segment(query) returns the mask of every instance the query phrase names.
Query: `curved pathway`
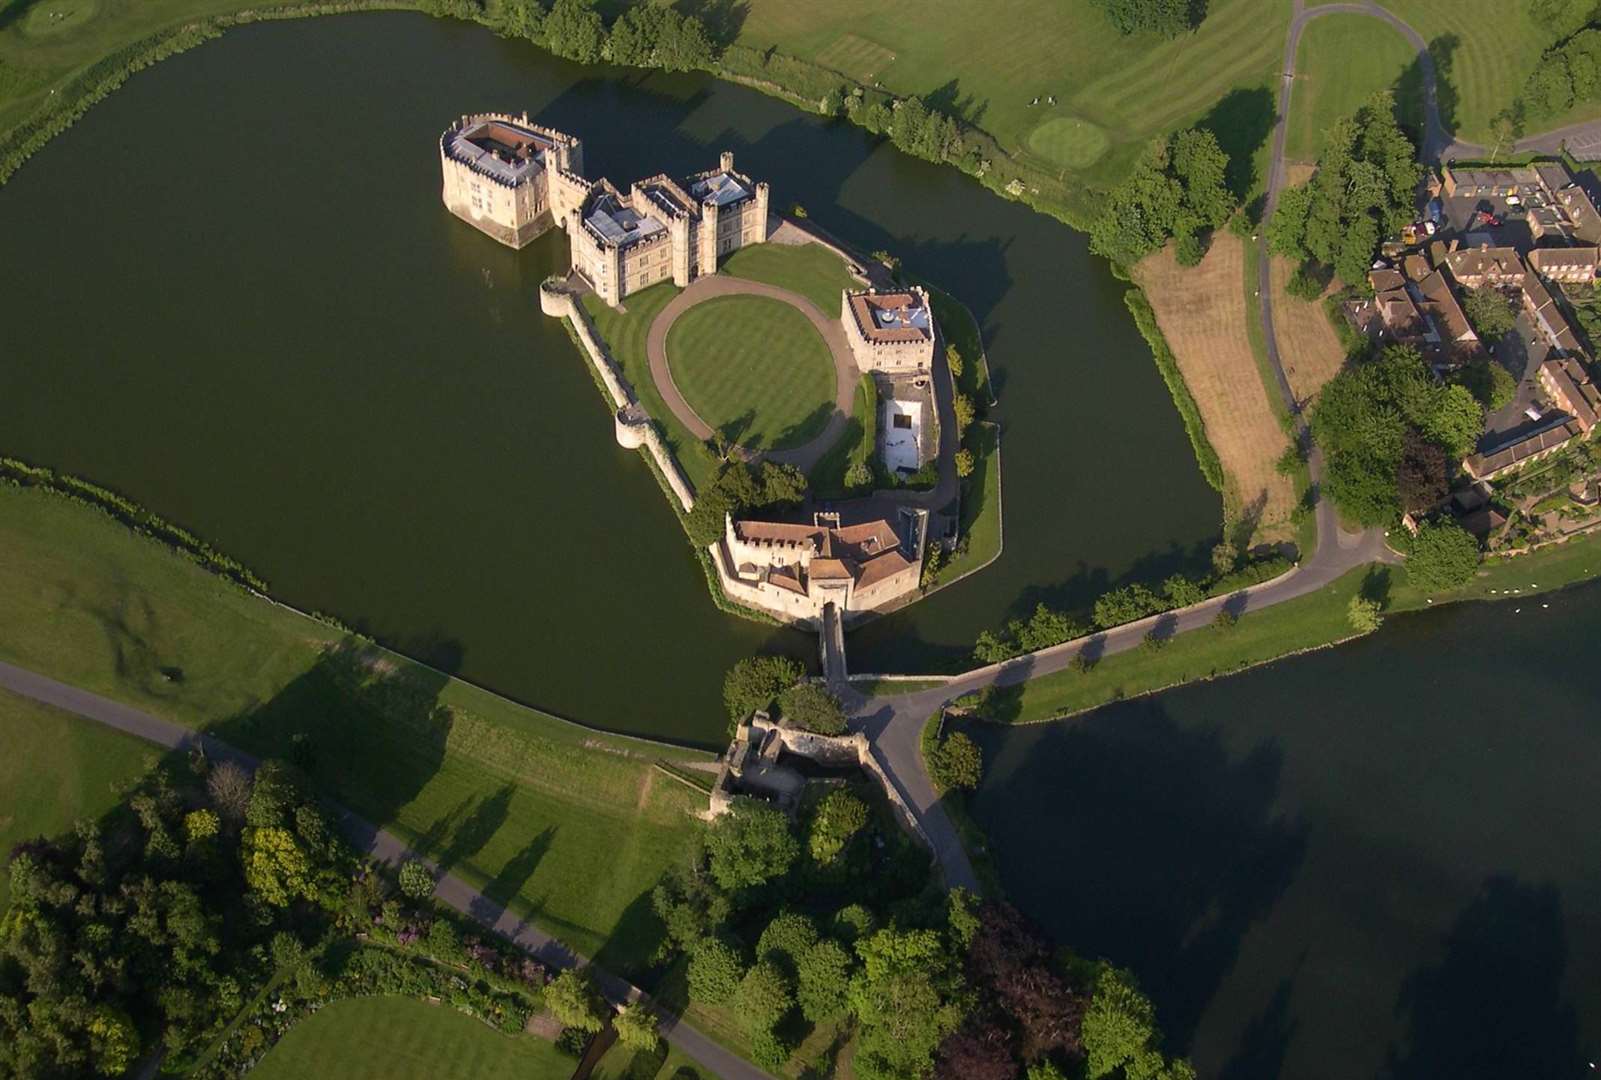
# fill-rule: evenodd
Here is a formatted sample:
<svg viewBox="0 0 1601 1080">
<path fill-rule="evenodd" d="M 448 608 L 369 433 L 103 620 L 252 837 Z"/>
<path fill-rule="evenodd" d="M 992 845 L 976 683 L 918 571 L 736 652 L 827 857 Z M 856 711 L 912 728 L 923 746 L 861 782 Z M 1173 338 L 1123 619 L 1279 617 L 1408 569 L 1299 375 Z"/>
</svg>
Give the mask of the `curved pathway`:
<svg viewBox="0 0 1601 1080">
<path fill-rule="evenodd" d="M 933 690 L 869 700 L 850 690 L 845 704 L 857 727 L 869 735 L 875 759 L 896 791 L 912 810 L 936 855 L 948 886 L 978 889 L 978 879 L 958 834 L 926 774 L 920 747 L 923 725 L 940 708 L 958 697 L 993 686 L 1011 686 L 1067 669 L 1083 651 L 1096 658 L 1134 650 L 1152 630 L 1170 636 L 1209 626 L 1225 607 L 1237 616 L 1314 593 L 1363 565 L 1400 560 L 1385 544 L 1383 531 L 1345 532 L 1329 500 L 1317 502 L 1318 546 L 1310 558 L 1278 578 L 1174 612 L 1168 612 L 968 672 Z M 1306 24 L 1321 15 L 1341 12 L 1372 15 L 1388 21 L 1416 47 L 1425 81 L 1425 159 L 1432 161 L 1454 143 L 1439 119 L 1433 61 L 1421 36 L 1378 4 L 1332 4 L 1305 10 L 1298 0 L 1287 38 L 1263 220 L 1274 209 L 1285 178 L 1284 153 L 1296 50 Z M 1266 234 L 1260 231 L 1260 319 L 1277 386 L 1303 438 L 1309 438 L 1304 417 L 1285 374 L 1274 334 Z M 1322 484 L 1322 456 L 1314 445 L 1308 465 L 1314 490 Z"/>
<path fill-rule="evenodd" d="M 201 748 L 211 761 L 232 761 L 253 772 L 261 760 L 219 740 L 104 697 L 0 661 L 0 688 L 178 752 Z M 584 964 L 586 959 L 452 873 L 440 876 L 431 861 L 423 859 L 437 875 L 436 899 L 514 943 L 550 968 L 562 969 Z M 770 1075 L 717 1044 L 674 1015 L 657 1009 L 664 1038 L 722 1080 L 772 1080 Z M 395 864 L 420 858 L 400 837 L 383 830 L 334 804 L 340 828 L 358 850 L 378 860 Z M 639 994 L 627 981 L 595 968 L 590 968 L 608 999 L 619 1004 Z"/>
<path fill-rule="evenodd" d="M 670 301 L 655 318 L 648 331 L 646 347 L 651 376 L 666 406 L 697 439 L 709 440 L 714 430 L 697 415 L 675 384 L 668 362 L 666 340 L 673 323 L 690 308 L 713 297 L 749 295 L 777 300 L 798 309 L 808 319 L 826 343 L 833 359 L 836 379 L 834 410 L 822 432 L 801 446 L 784 450 L 753 452 L 741 450 L 747 456 L 795 466 L 807 473 L 843 434 L 850 415 L 860 374 L 839 320 L 826 318 L 809 299 L 779 286 L 718 274 L 699 278 Z"/>
</svg>

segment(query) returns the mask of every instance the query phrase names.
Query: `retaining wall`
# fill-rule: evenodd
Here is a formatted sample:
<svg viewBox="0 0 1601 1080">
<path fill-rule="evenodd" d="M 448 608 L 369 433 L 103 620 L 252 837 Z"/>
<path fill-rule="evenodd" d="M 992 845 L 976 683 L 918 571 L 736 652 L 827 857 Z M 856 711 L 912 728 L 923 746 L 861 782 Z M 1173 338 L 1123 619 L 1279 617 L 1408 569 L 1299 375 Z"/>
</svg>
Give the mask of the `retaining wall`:
<svg viewBox="0 0 1601 1080">
<path fill-rule="evenodd" d="M 615 411 L 639 406 L 581 305 L 571 293 L 547 283 L 540 287 L 541 310 L 548 316 L 567 319 L 605 386 Z M 643 425 L 642 449 L 652 455 L 684 512 L 690 511 L 694 504 L 693 490 L 666 446 L 654 422 Z"/>
</svg>

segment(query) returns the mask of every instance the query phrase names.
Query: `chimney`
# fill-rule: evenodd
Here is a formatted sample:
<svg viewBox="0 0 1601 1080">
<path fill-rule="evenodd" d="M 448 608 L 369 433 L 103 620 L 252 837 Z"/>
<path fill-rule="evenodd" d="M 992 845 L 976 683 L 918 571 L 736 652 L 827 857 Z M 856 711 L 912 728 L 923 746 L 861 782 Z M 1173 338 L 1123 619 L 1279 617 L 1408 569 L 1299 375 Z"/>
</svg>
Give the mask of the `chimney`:
<svg viewBox="0 0 1601 1080">
<path fill-rule="evenodd" d="M 734 167 L 734 156 L 732 152 L 728 151 L 723 151 L 720 156 L 720 169 L 725 172 L 731 172 Z"/>
</svg>

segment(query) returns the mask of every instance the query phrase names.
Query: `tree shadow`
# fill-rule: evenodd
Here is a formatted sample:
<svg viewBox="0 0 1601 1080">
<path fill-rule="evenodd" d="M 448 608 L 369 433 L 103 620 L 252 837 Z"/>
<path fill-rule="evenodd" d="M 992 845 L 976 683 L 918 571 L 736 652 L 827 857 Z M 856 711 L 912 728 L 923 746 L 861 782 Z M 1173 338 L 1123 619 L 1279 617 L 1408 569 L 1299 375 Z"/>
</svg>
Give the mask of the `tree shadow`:
<svg viewBox="0 0 1601 1080">
<path fill-rule="evenodd" d="M 1426 1075 L 1460 1078 L 1551 1077 L 1578 1076 L 1586 1073 L 1575 1010 L 1562 985 L 1567 949 L 1559 892 L 1554 886 L 1527 884 L 1508 874 L 1489 877 L 1443 939 L 1441 958 L 1405 979 L 1396 1007 L 1407 1019 L 1407 1035 L 1402 1046 L 1391 1046 L 1383 1076 L 1396 1079 Z"/>
<path fill-rule="evenodd" d="M 796 448 L 821 434 L 835 416 L 843 416 L 836 408 L 833 402 L 829 401 L 814 407 L 804 418 L 788 426 L 774 438 L 772 445 L 776 447 Z"/>
<path fill-rule="evenodd" d="M 1374 563 L 1366 572 L 1360 587 L 1360 594 L 1363 599 L 1376 603 L 1382 610 L 1388 606 L 1392 581 L 1391 569 L 1387 566 Z"/>
<path fill-rule="evenodd" d="M 1280 981 L 1266 1007 L 1252 1019 L 1242 1034 L 1239 1044 L 1218 1075 L 1219 1080 L 1276 1080 L 1283 1075 L 1284 1062 L 1297 1025 L 1290 1006 L 1294 981 L 1293 975 Z"/>
<path fill-rule="evenodd" d="M 647 890 L 636 896 L 622 912 L 607 939 L 593 958 L 595 965 L 624 978 L 638 982 L 651 970 L 644 967 L 634 958 L 654 955 L 666 939 L 666 929 L 652 906 L 651 892 Z"/>
<path fill-rule="evenodd" d="M 1278 810 L 1284 754 L 1273 739 L 1260 742 L 1241 753 L 1226 747 L 1216 727 L 1181 726 L 1170 717 L 1161 698 L 1111 704 L 1075 721 L 1007 732 L 1006 760 L 1018 763 L 1003 785 L 981 787 L 975 806 L 1019 906 L 1047 926 L 1059 942 L 1132 968 L 1155 1001 L 1174 1048 L 1186 1047 L 1220 983 L 1234 967 L 1243 937 L 1268 914 L 1297 876 L 1304 857 L 1309 827 Z M 991 760 L 1003 753 L 998 732 L 975 730 Z"/>
<path fill-rule="evenodd" d="M 960 119 L 973 126 L 981 126 L 988 107 L 988 100 L 980 101 L 972 93 L 963 97 L 960 92 L 959 79 L 952 79 L 925 95 L 923 99 L 929 107 L 950 116 Z"/>
<path fill-rule="evenodd" d="M 1435 69 L 1436 89 L 1436 100 L 1441 123 L 1445 134 L 1454 134 L 1457 130 L 1460 95 L 1456 85 L 1454 68 L 1455 58 L 1461 44 L 1460 38 L 1455 33 L 1447 33 L 1436 37 L 1428 43 L 1427 48 Z"/>
<path fill-rule="evenodd" d="M 326 649 L 313 666 L 287 684 L 269 700 L 211 725 L 206 733 L 260 757 L 294 758 L 317 786 L 366 819 L 381 826 L 395 820 L 402 808 L 410 804 L 441 769 L 453 720 L 451 711 L 437 700 L 449 677 L 441 672 L 404 661 L 376 645 L 348 637 Z"/>
<path fill-rule="evenodd" d="M 1264 512 L 1268 496 L 1265 490 L 1242 507 L 1230 530 L 1229 543 L 1238 552 L 1243 555 L 1250 551 L 1251 543 Z"/>
<path fill-rule="evenodd" d="M 1231 191 L 1242 203 L 1256 187 L 1260 178 L 1257 169 L 1256 156 L 1271 135 L 1276 115 L 1276 106 L 1271 91 L 1264 87 L 1238 88 L 1225 95 L 1195 126 L 1213 133 L 1229 159 L 1226 182 Z"/>
<path fill-rule="evenodd" d="M 715 45 L 723 49 L 735 43 L 749 13 L 749 0 L 678 0 L 673 6 L 682 14 L 696 16 L 704 24 L 708 36 Z"/>
</svg>

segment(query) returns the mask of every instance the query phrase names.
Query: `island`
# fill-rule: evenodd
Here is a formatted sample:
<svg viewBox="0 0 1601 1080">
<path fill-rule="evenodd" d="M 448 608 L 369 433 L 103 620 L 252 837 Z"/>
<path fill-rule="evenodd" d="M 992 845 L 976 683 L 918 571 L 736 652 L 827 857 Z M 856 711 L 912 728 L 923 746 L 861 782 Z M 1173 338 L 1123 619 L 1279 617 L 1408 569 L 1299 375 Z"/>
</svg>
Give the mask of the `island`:
<svg viewBox="0 0 1601 1080">
<path fill-rule="evenodd" d="M 820 630 L 896 609 L 917 600 L 935 580 L 924 569 L 958 550 L 962 540 L 958 457 L 962 432 L 946 343 L 929 289 L 901 280 L 883 263 L 855 256 L 799 219 L 772 214 L 770 185 L 735 169 L 734 154 L 724 151 L 715 167 L 678 179 L 660 173 L 621 188 L 606 178 L 586 179 L 582 139 L 534 122 L 527 114 L 487 113 L 462 116 L 441 134 L 442 201 L 454 216 L 502 244 L 519 250 L 556 227 L 568 236 L 570 270 L 543 283 L 541 310 L 566 321 L 611 407 L 618 444 L 645 452 L 706 565 L 709 584 L 726 609 Z M 631 365 L 607 339 L 596 316 L 645 336 L 645 366 Z M 720 272 L 731 255 L 769 246 L 764 281 Z M 839 447 L 855 442 L 838 498 L 820 498 L 811 480 L 839 464 Z M 794 284 L 815 285 L 819 265 L 842 287 L 826 309 Z M 710 449 L 716 463 L 696 478 L 680 458 L 696 444 Z M 717 503 L 702 505 L 703 488 L 715 489 Z M 643 302 L 665 290 L 665 304 Z M 753 484 L 764 494 L 737 493 Z M 808 275 L 790 272 L 804 260 Z"/>
</svg>

